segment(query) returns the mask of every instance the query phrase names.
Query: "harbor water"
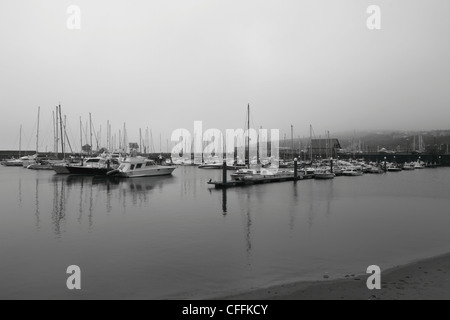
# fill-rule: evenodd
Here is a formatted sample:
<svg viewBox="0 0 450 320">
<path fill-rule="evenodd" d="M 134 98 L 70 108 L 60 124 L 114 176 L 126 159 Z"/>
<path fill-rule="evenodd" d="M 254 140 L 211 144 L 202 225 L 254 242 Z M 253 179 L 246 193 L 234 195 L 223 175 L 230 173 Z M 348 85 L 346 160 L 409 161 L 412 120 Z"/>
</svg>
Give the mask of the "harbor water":
<svg viewBox="0 0 450 320">
<path fill-rule="evenodd" d="M 0 167 L 0 299 L 179 299 L 212 298 L 293 281 L 335 279 L 347 275 L 365 273 L 368 266 L 377 264 L 383 269 L 450 251 L 450 199 L 449 194 L 450 168 L 440 168 L 354 177 L 337 177 L 333 180 L 308 180 L 217 190 L 207 185 L 209 179 L 221 179 L 221 170 L 200 170 L 195 167 L 178 167 L 172 176 L 115 180 L 103 178 L 56 175 L 52 172 Z M 81 268 L 81 290 L 67 290 L 67 266 L 76 265 Z"/>
</svg>

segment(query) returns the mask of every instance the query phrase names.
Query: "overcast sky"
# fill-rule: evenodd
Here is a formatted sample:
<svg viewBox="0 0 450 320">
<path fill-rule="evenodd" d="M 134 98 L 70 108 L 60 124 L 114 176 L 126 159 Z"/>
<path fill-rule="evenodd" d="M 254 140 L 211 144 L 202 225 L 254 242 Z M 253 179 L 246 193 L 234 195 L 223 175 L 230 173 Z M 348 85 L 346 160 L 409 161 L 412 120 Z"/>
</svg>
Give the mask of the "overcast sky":
<svg viewBox="0 0 450 320">
<path fill-rule="evenodd" d="M 22 148 L 34 149 L 37 107 L 41 105 L 41 149 L 53 149 L 52 110 L 60 102 L 68 122 L 73 146 L 79 146 L 79 117 L 86 121 L 91 111 L 96 130 L 106 131 L 106 121 L 110 119 L 115 133 L 126 122 L 130 140 L 137 140 L 139 128 L 151 127 L 156 144 L 161 132 L 164 143 L 174 129 L 183 128 L 193 131 L 193 120 L 202 120 L 205 128 L 239 128 L 244 126 L 247 102 L 251 105 L 253 125 L 280 129 L 282 135 L 294 125 L 295 136 L 307 136 L 312 123 L 316 135 L 350 130 L 385 129 L 449 129 L 450 113 L 450 24 L 448 0 L 403 0 L 391 1 L 371 0 L 309 0 L 147 0 L 143 1 L 79 0 L 1 0 L 0 5 L 0 104 L 1 108 L 0 149 L 18 148 L 19 125 L 23 124 Z M 381 6 L 381 30 L 368 30 L 366 9 L 371 3 Z M 81 10 L 81 30 L 69 30 L 65 24 L 69 16 L 66 11 L 70 5 L 78 5 Z"/>
</svg>

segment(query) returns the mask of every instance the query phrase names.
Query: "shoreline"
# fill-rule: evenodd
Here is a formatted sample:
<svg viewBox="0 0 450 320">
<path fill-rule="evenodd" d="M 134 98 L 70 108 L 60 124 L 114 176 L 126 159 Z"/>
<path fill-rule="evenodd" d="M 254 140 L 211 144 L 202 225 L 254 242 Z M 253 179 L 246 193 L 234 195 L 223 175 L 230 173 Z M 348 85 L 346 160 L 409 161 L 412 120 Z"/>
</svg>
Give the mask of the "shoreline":
<svg viewBox="0 0 450 320">
<path fill-rule="evenodd" d="M 450 300 L 450 253 L 441 255 L 405 264 L 381 271 L 381 290 L 369 290 L 365 284 L 370 274 L 363 274 L 346 278 L 329 280 L 294 282 L 250 291 L 218 298 L 215 300 Z"/>
</svg>

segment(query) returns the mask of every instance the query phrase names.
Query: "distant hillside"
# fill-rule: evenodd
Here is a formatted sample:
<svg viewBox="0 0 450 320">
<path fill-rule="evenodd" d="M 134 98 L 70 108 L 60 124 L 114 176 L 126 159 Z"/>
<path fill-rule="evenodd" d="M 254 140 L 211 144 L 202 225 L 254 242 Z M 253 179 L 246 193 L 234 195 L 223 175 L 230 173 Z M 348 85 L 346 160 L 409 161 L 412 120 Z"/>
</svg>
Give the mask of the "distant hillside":
<svg viewBox="0 0 450 320">
<path fill-rule="evenodd" d="M 388 150 L 407 152 L 411 152 L 420 148 L 420 139 L 422 139 L 422 143 L 423 151 L 430 152 L 436 152 L 443 153 L 447 152 L 450 141 L 450 130 L 434 130 L 436 131 L 418 132 L 404 132 L 400 131 L 382 132 L 368 132 L 356 134 L 340 134 L 336 135 L 344 149 L 353 149 L 365 151 L 376 151 L 384 148 Z"/>
<path fill-rule="evenodd" d="M 450 130 L 435 130 L 433 131 L 390 131 L 368 132 L 343 132 L 334 134 L 330 132 L 330 138 L 335 138 L 339 139 L 342 148 L 351 151 L 364 151 L 375 152 L 381 149 L 403 152 L 412 152 L 419 149 L 420 136 L 422 137 L 423 145 L 423 151 L 430 152 L 447 153 L 450 146 Z M 306 149 L 309 144 L 309 138 L 297 139 L 293 140 L 294 149 Z M 292 143 L 290 139 L 285 140 L 280 140 L 280 148 L 291 148 Z"/>
</svg>

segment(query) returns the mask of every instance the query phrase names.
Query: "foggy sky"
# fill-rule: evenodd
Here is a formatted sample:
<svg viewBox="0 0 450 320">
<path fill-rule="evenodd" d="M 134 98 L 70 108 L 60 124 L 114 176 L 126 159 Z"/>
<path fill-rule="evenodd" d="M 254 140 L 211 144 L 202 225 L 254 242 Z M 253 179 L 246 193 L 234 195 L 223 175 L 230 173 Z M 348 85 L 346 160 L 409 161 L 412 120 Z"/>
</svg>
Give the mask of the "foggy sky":
<svg viewBox="0 0 450 320">
<path fill-rule="evenodd" d="M 0 104 L 1 108 L 0 149 L 18 149 L 19 125 L 23 125 L 22 149 L 34 149 L 37 106 L 41 107 L 41 149 L 53 149 L 52 110 L 60 102 L 67 117 L 69 133 L 74 148 L 79 148 L 79 116 L 85 122 L 91 112 L 95 128 L 106 133 L 106 121 L 110 120 L 116 134 L 126 121 L 129 139 L 137 141 L 140 128 L 150 127 L 159 150 L 159 134 L 164 144 L 174 129 L 183 128 L 193 131 L 193 120 L 202 120 L 205 128 L 241 128 L 245 126 L 247 102 L 251 104 L 252 124 L 256 127 L 277 128 L 290 136 L 290 124 L 294 125 L 295 136 L 309 136 L 309 124 L 313 125 L 316 134 L 353 130 L 403 129 L 408 130 L 449 129 L 450 73 L 449 0 L 402 0 L 392 1 L 370 0 L 315 1 L 287 0 L 149 0 L 145 1 L 77 0 L 1 0 L 0 5 Z M 373 3 L 381 7 L 381 30 L 368 30 L 366 8 Z M 72 4 L 81 8 L 81 30 L 70 30 L 66 27 L 67 9 Z"/>
</svg>

